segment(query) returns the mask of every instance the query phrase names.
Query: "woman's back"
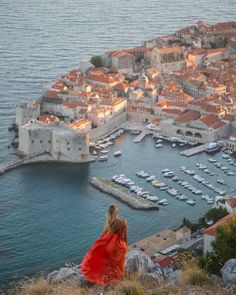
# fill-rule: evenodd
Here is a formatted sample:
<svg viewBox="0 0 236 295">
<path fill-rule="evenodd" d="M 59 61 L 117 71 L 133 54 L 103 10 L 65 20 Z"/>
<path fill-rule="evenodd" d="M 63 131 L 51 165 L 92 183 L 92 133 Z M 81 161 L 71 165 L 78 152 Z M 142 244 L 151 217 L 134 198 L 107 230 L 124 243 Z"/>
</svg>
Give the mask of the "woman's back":
<svg viewBox="0 0 236 295">
<path fill-rule="evenodd" d="M 125 219 L 116 219 L 112 224 L 108 224 L 106 223 L 104 228 L 104 232 L 109 231 L 113 233 L 114 234 L 120 232 L 122 235 L 124 240 L 127 242 L 127 223 Z"/>
</svg>

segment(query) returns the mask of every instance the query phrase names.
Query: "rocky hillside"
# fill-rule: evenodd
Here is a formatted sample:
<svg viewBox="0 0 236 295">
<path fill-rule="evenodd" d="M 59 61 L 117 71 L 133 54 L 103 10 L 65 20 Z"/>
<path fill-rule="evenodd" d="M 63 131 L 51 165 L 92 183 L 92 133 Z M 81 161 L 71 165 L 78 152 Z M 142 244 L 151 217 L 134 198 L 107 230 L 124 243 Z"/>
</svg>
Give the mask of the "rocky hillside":
<svg viewBox="0 0 236 295">
<path fill-rule="evenodd" d="M 152 260 L 146 255 L 141 252 L 135 251 L 131 251 L 127 254 L 126 261 L 126 276 L 125 280 L 115 285 L 109 287 L 104 290 L 100 286 L 89 283 L 80 272 L 79 266 L 68 267 L 64 267 L 52 272 L 45 277 L 41 277 L 27 280 L 19 284 L 14 288 L 2 294 L 33 295 L 44 295 L 48 294 L 63 295 L 90 295 L 101 294 L 114 295 L 118 294 L 129 295 L 143 295 L 148 294 L 152 295 L 173 294 L 189 295 L 206 294 L 217 294 L 221 295 L 226 294 L 236 294 L 236 259 L 232 259 L 226 262 L 224 266 L 221 270 L 221 276 L 209 276 L 206 271 L 200 268 L 194 258 L 183 258 L 179 263 L 175 269 L 171 268 L 167 271 L 162 269 L 158 264 L 154 264 Z"/>
</svg>

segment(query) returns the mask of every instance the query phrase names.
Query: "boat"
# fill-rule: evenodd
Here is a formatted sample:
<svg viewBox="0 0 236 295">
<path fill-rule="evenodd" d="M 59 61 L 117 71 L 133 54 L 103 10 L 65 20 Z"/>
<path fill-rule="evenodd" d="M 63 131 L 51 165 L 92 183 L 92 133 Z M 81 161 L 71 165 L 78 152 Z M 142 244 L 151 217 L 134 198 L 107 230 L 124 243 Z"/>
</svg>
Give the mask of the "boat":
<svg viewBox="0 0 236 295">
<path fill-rule="evenodd" d="M 122 154 L 122 152 L 120 151 L 115 151 L 114 154 L 115 157 L 121 156 Z"/>
<path fill-rule="evenodd" d="M 99 161 L 104 161 L 108 160 L 108 156 L 104 155 L 105 156 L 100 156 L 99 159 Z"/>
<path fill-rule="evenodd" d="M 216 163 L 218 161 L 216 159 L 210 158 L 207 160 L 211 163 Z"/>
<path fill-rule="evenodd" d="M 106 154 L 110 151 L 103 149 L 105 150 L 101 150 L 101 153 L 104 154 Z"/>
<path fill-rule="evenodd" d="M 164 145 L 159 143 L 158 145 L 157 143 L 155 147 L 158 148 L 160 148 Z"/>
<path fill-rule="evenodd" d="M 186 203 L 192 206 L 194 206 L 196 204 L 196 200 L 194 199 L 190 199 L 192 200 L 188 200 Z"/>
<path fill-rule="evenodd" d="M 93 152 L 93 155 L 97 155 L 97 153 L 95 149 Z"/>
<path fill-rule="evenodd" d="M 146 178 L 147 183 L 148 182 L 150 182 L 156 179 L 155 175 L 152 175 Z"/>
<path fill-rule="evenodd" d="M 153 201 L 155 202 L 159 200 L 160 199 L 156 196 L 150 195 L 147 197 L 148 200 Z"/>
<path fill-rule="evenodd" d="M 164 186 L 160 187 L 160 190 L 163 191 L 168 189 L 168 186 Z"/>
<path fill-rule="evenodd" d="M 165 173 L 164 172 L 164 177 L 172 177 L 176 174 L 174 172 L 170 171 Z"/>
<path fill-rule="evenodd" d="M 189 198 L 185 195 L 180 195 L 178 199 L 181 201 L 185 201 Z"/>
<path fill-rule="evenodd" d="M 166 173 L 171 171 L 167 168 L 166 168 L 162 170 L 162 173 Z"/>
<path fill-rule="evenodd" d="M 167 203 L 168 205 L 167 200 L 168 199 L 161 199 L 158 203 L 159 205 L 163 205 Z"/>
<path fill-rule="evenodd" d="M 176 143 L 173 143 L 172 146 L 172 148 L 176 147 Z"/>
<path fill-rule="evenodd" d="M 214 153 L 220 151 L 220 150 L 222 147 L 223 146 L 219 143 L 215 142 L 210 142 L 212 143 L 209 143 L 205 151 L 208 153 Z"/>
</svg>

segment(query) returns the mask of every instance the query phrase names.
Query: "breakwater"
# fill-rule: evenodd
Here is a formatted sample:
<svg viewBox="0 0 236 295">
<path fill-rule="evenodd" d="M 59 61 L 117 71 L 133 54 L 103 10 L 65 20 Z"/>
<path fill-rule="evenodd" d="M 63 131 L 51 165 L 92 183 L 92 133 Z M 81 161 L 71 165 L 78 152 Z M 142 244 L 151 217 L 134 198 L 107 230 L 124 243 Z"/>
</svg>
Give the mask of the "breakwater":
<svg viewBox="0 0 236 295">
<path fill-rule="evenodd" d="M 90 181 L 91 185 L 103 192 L 110 195 L 129 206 L 131 208 L 137 210 L 159 210 L 159 206 L 154 203 L 141 197 L 129 192 L 129 190 L 116 184 L 109 180 L 104 178 L 99 178 L 93 177 Z"/>
</svg>

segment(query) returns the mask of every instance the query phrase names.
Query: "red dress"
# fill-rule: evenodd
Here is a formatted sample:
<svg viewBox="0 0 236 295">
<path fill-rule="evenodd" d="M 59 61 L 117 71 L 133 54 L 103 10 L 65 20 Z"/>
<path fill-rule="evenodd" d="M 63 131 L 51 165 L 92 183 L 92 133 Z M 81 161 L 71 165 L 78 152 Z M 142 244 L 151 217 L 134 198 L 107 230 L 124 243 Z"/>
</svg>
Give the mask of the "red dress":
<svg viewBox="0 0 236 295">
<path fill-rule="evenodd" d="M 97 241 L 93 244 L 92 248 L 88 251 L 83 260 L 81 266 L 81 273 L 86 277 L 88 281 L 102 285 L 107 285 L 123 279 L 125 274 L 125 259 L 127 244 L 124 238 L 123 228 L 121 228 L 115 233 L 108 231 L 104 232 Z"/>
</svg>

